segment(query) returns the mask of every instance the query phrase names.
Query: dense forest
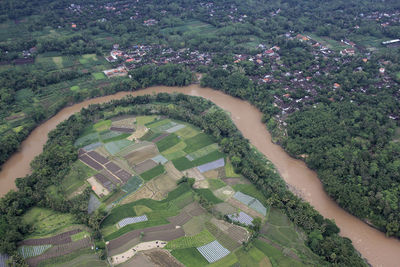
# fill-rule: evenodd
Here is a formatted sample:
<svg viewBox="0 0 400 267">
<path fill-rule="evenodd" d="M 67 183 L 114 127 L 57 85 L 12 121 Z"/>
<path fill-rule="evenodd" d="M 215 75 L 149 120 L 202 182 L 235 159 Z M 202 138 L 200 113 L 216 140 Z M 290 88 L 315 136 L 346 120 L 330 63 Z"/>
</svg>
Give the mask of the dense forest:
<svg viewBox="0 0 400 267">
<path fill-rule="evenodd" d="M 343 266 L 365 266 L 363 260 L 359 257 L 348 239 L 338 236 L 339 229 L 332 221 L 325 219 L 307 203 L 291 193 L 277 173 L 266 167 L 266 159 L 258 153 L 254 153 L 249 144 L 248 140 L 244 139 L 227 114 L 208 101 L 201 98 L 182 95 L 159 94 L 154 96 L 131 97 L 101 105 L 94 105 L 82 110 L 80 114 L 74 115 L 59 125 L 49 135 L 49 139 L 44 148 L 44 152 L 32 162 L 33 173 L 27 177 L 18 179 L 16 183 L 19 190 L 10 192 L 0 201 L 1 223 L 1 237 L 0 248 L 2 252 L 14 254 L 17 242 L 30 232 L 30 226 L 23 223 L 19 218 L 26 210 L 35 205 L 72 213 L 83 223 L 89 226 L 96 232 L 102 219 L 106 215 L 100 211 L 88 216 L 86 211 L 87 205 L 88 192 L 69 200 L 58 200 L 47 188 L 51 185 L 57 185 L 64 178 L 77 155 L 73 143 L 89 122 L 100 118 L 117 107 L 130 107 L 119 114 L 158 114 L 189 122 L 199 127 L 215 137 L 224 152 L 228 153 L 236 170 L 254 183 L 266 196 L 270 205 L 284 210 L 291 220 L 308 234 L 307 245 L 327 263 Z"/>
<path fill-rule="evenodd" d="M 19 1 L 5 0 L 0 3 L 1 40 L 0 45 L 0 164 L 4 163 L 37 124 L 48 118 L 65 105 L 92 97 L 159 84 L 170 85 L 186 85 L 192 82 L 193 71 L 203 73 L 201 84 L 250 101 L 263 112 L 265 122 L 277 141 L 293 156 L 303 158 L 309 166 L 317 171 L 328 193 L 345 209 L 390 235 L 400 237 L 400 159 L 399 128 L 400 100 L 399 84 L 400 80 L 399 47 L 384 47 L 381 42 L 400 37 L 400 3 L 394 0 L 381 2 L 373 1 L 236 1 L 232 0 L 200 2 L 192 0 L 170 1 L 120 1 L 113 3 L 106 1 Z M 176 51 L 184 49 L 212 58 L 208 64 L 160 64 L 165 58 L 165 51 L 153 55 L 156 62 L 129 69 L 128 76 L 96 81 L 92 76 L 106 68 L 117 67 L 120 62 L 109 63 L 102 57 L 108 55 L 115 43 L 125 50 L 137 44 L 154 45 Z M 40 62 L 51 57 L 73 62 L 63 68 L 51 68 Z M 87 67 L 82 57 L 91 53 L 98 61 L 101 57 L 105 63 Z M 178 54 L 180 59 L 185 60 L 187 55 Z M 81 90 L 72 90 L 76 84 Z M 32 63 L 20 64 L 21 60 Z M 151 19 L 154 23 L 146 24 Z"/>
</svg>

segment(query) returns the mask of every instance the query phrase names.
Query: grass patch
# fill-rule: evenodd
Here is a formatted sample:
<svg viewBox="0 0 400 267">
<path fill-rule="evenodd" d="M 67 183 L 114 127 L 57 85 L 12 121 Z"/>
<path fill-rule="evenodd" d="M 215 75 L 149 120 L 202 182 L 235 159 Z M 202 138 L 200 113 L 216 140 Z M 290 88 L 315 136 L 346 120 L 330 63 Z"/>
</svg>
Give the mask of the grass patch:
<svg viewBox="0 0 400 267">
<path fill-rule="evenodd" d="M 38 237 L 42 237 L 50 235 L 64 228 L 73 224 L 77 223 L 75 217 L 71 214 L 61 213 L 48 209 L 34 207 L 28 211 L 23 215 L 22 220 L 26 223 L 33 226 L 33 233 L 29 235 L 29 238 Z"/>
<path fill-rule="evenodd" d="M 137 124 L 140 125 L 150 124 L 152 122 L 158 117 L 154 115 L 152 116 L 138 116 L 136 119 Z"/>
<path fill-rule="evenodd" d="M 145 124 L 146 127 L 151 129 L 167 124 L 171 122 L 171 120 L 169 119 L 160 119 L 162 120 L 158 120 L 148 123 Z"/>
<path fill-rule="evenodd" d="M 209 189 L 213 191 L 223 187 L 227 185 L 221 180 L 219 179 L 208 179 Z"/>
<path fill-rule="evenodd" d="M 146 206 L 142 205 L 138 205 L 134 207 L 134 210 L 138 217 L 139 216 L 140 216 L 147 213 L 150 213 L 152 210 Z"/>
<path fill-rule="evenodd" d="M 71 168 L 69 172 L 63 180 L 62 183 L 62 187 L 64 192 L 66 196 L 68 196 L 78 189 L 80 187 L 85 183 L 86 178 L 93 176 L 97 172 L 78 160 L 72 164 Z"/>
<path fill-rule="evenodd" d="M 83 232 L 80 232 L 71 236 L 71 239 L 73 242 L 81 240 L 91 235 L 87 232 L 85 231 L 81 231 Z"/>
<path fill-rule="evenodd" d="M 284 255 L 280 250 L 258 239 L 253 242 L 254 246 L 266 255 L 270 260 L 273 266 L 291 267 L 294 266 L 306 266 L 304 264 Z"/>
<path fill-rule="evenodd" d="M 208 264 L 208 262 L 200 253 L 196 248 L 184 248 L 186 249 L 182 249 L 172 250 L 171 253 L 175 258 L 183 264 L 188 267 L 202 267 Z"/>
<path fill-rule="evenodd" d="M 170 241 L 165 248 L 168 249 L 179 249 L 202 246 L 211 242 L 215 240 L 215 238 L 208 230 L 204 229 L 204 230 L 196 235 L 192 236 L 186 236 Z"/>
<path fill-rule="evenodd" d="M 92 73 L 92 74 L 96 81 L 97 80 L 105 79 L 106 77 L 103 72 L 98 72 L 96 73 Z"/>
<path fill-rule="evenodd" d="M 228 158 L 225 162 L 225 176 L 228 177 L 234 178 L 236 177 L 240 177 L 240 175 L 236 173 L 235 172 L 232 164 L 230 160 Z"/>
<path fill-rule="evenodd" d="M 183 150 L 186 146 L 186 144 L 182 141 L 180 140 L 178 143 L 162 152 L 162 155 L 169 160 L 177 159 L 178 158 L 185 156 L 186 154 Z M 160 143 L 162 141 L 161 139 Z"/>
<path fill-rule="evenodd" d="M 211 264 L 207 265 L 209 267 L 230 267 L 237 266 L 238 259 L 235 253 L 230 253 L 230 254 L 219 260 Z M 259 265 L 254 265 L 257 266 Z"/>
<path fill-rule="evenodd" d="M 269 213 L 268 216 L 268 223 L 273 225 L 280 226 L 289 226 L 291 225 L 290 221 L 287 216 L 277 209 L 273 208 L 271 208 Z"/>
<path fill-rule="evenodd" d="M 97 122 L 97 123 L 93 125 L 93 128 L 98 132 L 100 132 L 108 130 L 111 126 L 112 123 L 111 120 L 102 120 L 104 121 Z"/>
<path fill-rule="evenodd" d="M 187 125 L 186 127 L 179 130 L 175 132 L 176 134 L 184 139 L 187 139 L 195 136 L 200 133 L 199 132 L 199 131 L 190 126 Z"/>
<path fill-rule="evenodd" d="M 80 90 L 80 87 L 77 85 L 70 87 L 70 90 L 76 92 Z"/>
<path fill-rule="evenodd" d="M 159 164 L 159 165 L 141 174 L 141 177 L 146 181 L 148 181 L 160 175 L 165 172 L 165 169 L 163 165 Z"/>
<path fill-rule="evenodd" d="M 249 251 L 246 251 L 242 248 L 235 252 L 241 267 L 242 266 L 258 266 L 259 260 L 260 262 L 263 257 L 264 259 L 264 254 L 259 250 L 257 248 L 253 248 Z M 258 251 L 257 255 L 258 257 L 258 254 L 261 254 L 261 259 L 257 260 L 255 258 L 254 259 L 250 253 L 253 249 Z"/>
<path fill-rule="evenodd" d="M 55 64 L 56 64 L 59 69 L 63 68 L 63 58 L 60 56 L 56 57 L 53 57 L 52 59 Z"/>
<path fill-rule="evenodd" d="M 214 143 L 214 141 L 209 135 L 202 133 L 199 134 L 191 138 L 186 139 L 185 142 L 187 145 L 187 147 L 183 150 L 187 153 L 191 153 L 196 151 L 202 148 L 212 144 Z"/>
<path fill-rule="evenodd" d="M 215 204 L 222 203 L 223 201 L 215 196 L 211 190 L 207 189 L 195 189 L 195 192 L 200 196 L 207 200 L 209 202 Z"/>
<path fill-rule="evenodd" d="M 193 159 L 197 159 L 205 156 L 218 149 L 218 145 L 215 143 L 212 144 L 207 146 L 206 146 L 196 151 L 189 154 L 189 156 L 193 158 Z"/>
<path fill-rule="evenodd" d="M 175 134 L 171 134 L 169 135 L 158 142 L 156 144 L 160 152 L 162 152 L 174 146 L 180 142 L 180 140 Z"/>
</svg>

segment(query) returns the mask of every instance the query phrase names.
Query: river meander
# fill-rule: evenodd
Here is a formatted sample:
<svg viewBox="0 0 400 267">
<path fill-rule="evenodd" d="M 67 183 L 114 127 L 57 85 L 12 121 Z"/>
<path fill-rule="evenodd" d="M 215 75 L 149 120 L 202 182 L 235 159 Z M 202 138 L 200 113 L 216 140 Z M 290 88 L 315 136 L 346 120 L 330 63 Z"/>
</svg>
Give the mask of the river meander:
<svg viewBox="0 0 400 267">
<path fill-rule="evenodd" d="M 157 86 L 133 92 L 121 92 L 111 95 L 92 99 L 64 108 L 51 118 L 36 128 L 22 144 L 20 150 L 11 157 L 3 166 L 0 176 L 0 197 L 16 187 L 14 182 L 17 177 L 22 177 L 30 173 L 30 162 L 42 152 L 43 146 L 47 140 L 47 134 L 61 122 L 88 105 L 107 102 L 114 99 L 119 99 L 127 95 L 140 95 L 163 92 L 171 93 L 176 92 L 203 97 L 210 100 L 220 107 L 229 112 L 235 124 L 245 137 L 274 164 L 287 184 L 297 192 L 308 202 L 325 217 L 334 219 L 341 230 L 341 235 L 350 238 L 358 251 L 374 266 L 383 266 L 394 267 L 400 265 L 400 241 L 393 238 L 388 238 L 383 234 L 342 209 L 331 199 L 323 189 L 322 185 L 315 172 L 309 169 L 304 162 L 291 157 L 278 145 L 272 143 L 270 134 L 261 120 L 262 116 L 261 112 L 247 102 L 209 88 L 201 88 L 197 84 L 184 87 L 169 87 Z"/>
</svg>

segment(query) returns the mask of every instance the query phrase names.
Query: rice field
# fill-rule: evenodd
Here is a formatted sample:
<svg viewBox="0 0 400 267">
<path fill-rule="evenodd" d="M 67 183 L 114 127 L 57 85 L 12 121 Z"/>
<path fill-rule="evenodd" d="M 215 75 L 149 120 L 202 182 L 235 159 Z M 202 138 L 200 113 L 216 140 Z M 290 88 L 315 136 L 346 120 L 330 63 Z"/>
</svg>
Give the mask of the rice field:
<svg viewBox="0 0 400 267">
<path fill-rule="evenodd" d="M 207 266 L 208 262 L 200 253 L 197 249 L 193 247 L 194 248 L 189 248 L 173 250 L 172 249 L 171 253 L 175 258 L 187 267 L 202 267 Z"/>
<path fill-rule="evenodd" d="M 194 160 L 205 156 L 218 149 L 218 145 L 216 143 L 212 143 L 214 144 L 209 145 L 198 150 L 187 155 L 191 158 L 193 158 L 190 160 Z"/>
<path fill-rule="evenodd" d="M 140 175 L 145 181 L 148 181 L 164 173 L 165 171 L 165 169 L 163 165 L 160 164 L 155 167 L 145 172 Z"/>
<path fill-rule="evenodd" d="M 187 139 L 186 138 L 185 142 L 187 145 L 187 146 L 184 150 L 185 152 L 189 154 L 214 143 L 213 139 L 208 135 L 203 133 L 200 133 L 195 136 Z"/>
<path fill-rule="evenodd" d="M 180 249 L 194 247 L 198 247 L 206 244 L 211 242 L 216 239 L 215 238 L 208 230 L 204 229 L 204 230 L 197 234 L 193 236 L 187 236 L 181 237 L 172 241 L 168 242 L 167 246 L 164 248 L 169 249 Z"/>
<path fill-rule="evenodd" d="M 180 139 L 175 134 L 171 134 L 156 143 L 157 146 L 159 151 L 161 152 L 165 151 L 170 148 L 171 148 L 180 142 Z"/>
</svg>

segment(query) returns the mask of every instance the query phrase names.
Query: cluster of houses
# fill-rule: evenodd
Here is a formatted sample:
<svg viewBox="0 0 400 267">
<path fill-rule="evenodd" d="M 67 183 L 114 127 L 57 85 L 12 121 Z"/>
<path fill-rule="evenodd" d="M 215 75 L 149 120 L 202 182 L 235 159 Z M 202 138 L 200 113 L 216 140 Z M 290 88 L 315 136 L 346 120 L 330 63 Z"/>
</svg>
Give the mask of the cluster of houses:
<svg viewBox="0 0 400 267">
<path fill-rule="evenodd" d="M 120 49 L 119 44 L 114 44 L 112 49 L 109 55 L 105 57 L 107 61 L 114 63 L 119 63 L 129 70 L 148 64 L 152 64 L 161 65 L 169 63 L 180 64 L 184 64 L 194 68 L 199 65 L 207 65 L 211 63 L 212 57 L 210 53 L 196 51 L 193 51 L 187 48 L 176 50 L 158 45 L 135 45 L 125 49 Z"/>
<path fill-rule="evenodd" d="M 393 10 L 395 11 L 384 12 L 380 12 L 376 11 L 369 14 L 362 14 L 364 13 L 359 14 L 359 17 L 362 18 L 370 20 L 374 20 L 378 22 L 383 27 L 387 27 L 391 25 L 398 25 L 400 22 L 400 10 Z"/>
</svg>

